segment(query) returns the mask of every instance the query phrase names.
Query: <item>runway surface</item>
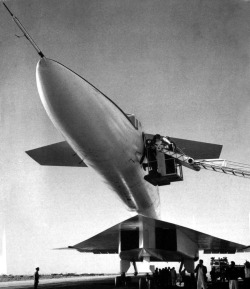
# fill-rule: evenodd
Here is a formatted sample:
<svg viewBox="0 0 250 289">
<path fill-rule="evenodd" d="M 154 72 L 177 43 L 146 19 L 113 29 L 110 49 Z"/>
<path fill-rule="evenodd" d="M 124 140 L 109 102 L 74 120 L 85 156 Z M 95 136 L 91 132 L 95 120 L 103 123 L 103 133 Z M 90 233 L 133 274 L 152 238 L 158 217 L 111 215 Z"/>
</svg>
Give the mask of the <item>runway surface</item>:
<svg viewBox="0 0 250 289">
<path fill-rule="evenodd" d="M 57 279 L 41 280 L 39 284 L 38 289 L 54 289 L 58 288 L 69 289 L 115 289 L 113 288 L 123 289 L 127 288 L 134 289 L 138 289 L 138 279 L 134 279 L 131 284 L 127 287 L 115 287 L 114 276 L 100 276 L 98 277 L 77 277 Z M 20 281 L 0 282 L 0 288 L 23 289 L 34 288 L 34 283 L 32 279 L 27 281 Z M 219 283 L 212 285 L 208 283 L 208 289 L 229 289 L 228 282 L 224 283 Z M 239 289 L 243 289 L 243 282 L 239 282 Z M 171 287 L 171 289 L 175 288 L 178 289 L 186 289 L 183 287 L 176 286 L 178 287 Z M 163 289 L 159 287 L 158 289 Z"/>
<path fill-rule="evenodd" d="M 78 289 L 82 288 L 89 289 L 110 289 L 115 287 L 114 279 L 113 275 L 112 277 L 108 276 L 102 276 L 100 277 L 77 277 L 57 279 L 53 279 L 45 280 L 41 279 L 39 283 L 38 289 L 40 288 L 47 289 L 57 288 L 72 289 Z M 27 281 L 19 281 L 1 282 L 0 284 L 0 288 L 23 289 L 29 288 L 29 289 L 34 287 L 34 282 L 33 280 L 29 280 Z"/>
</svg>

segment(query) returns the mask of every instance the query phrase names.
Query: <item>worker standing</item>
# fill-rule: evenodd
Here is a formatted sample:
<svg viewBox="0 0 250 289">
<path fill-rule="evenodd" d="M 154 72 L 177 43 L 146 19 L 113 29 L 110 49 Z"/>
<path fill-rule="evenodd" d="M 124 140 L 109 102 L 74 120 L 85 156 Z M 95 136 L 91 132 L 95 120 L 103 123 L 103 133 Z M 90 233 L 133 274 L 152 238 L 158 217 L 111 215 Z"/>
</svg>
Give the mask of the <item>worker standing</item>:
<svg viewBox="0 0 250 289">
<path fill-rule="evenodd" d="M 244 288 L 249 289 L 250 287 L 250 262 L 248 261 L 245 262 L 244 271 L 245 275 L 244 284 Z"/>
<path fill-rule="evenodd" d="M 40 277 L 39 272 L 39 266 L 38 268 L 37 266 L 36 271 L 34 275 L 34 289 L 37 289 L 38 288 L 39 278 Z"/>
<path fill-rule="evenodd" d="M 171 285 L 175 287 L 176 286 L 177 274 L 175 268 L 174 267 L 170 270 L 171 274 L 171 282 L 172 284 Z"/>
<path fill-rule="evenodd" d="M 229 285 L 229 289 L 236 289 L 240 288 L 238 286 L 238 272 L 236 268 L 235 267 L 235 262 L 233 261 L 231 261 L 231 264 L 229 268 L 228 267 L 228 272 L 227 276 L 228 274 Z"/>
<path fill-rule="evenodd" d="M 197 282 L 197 289 L 205 289 L 207 288 L 206 279 L 207 270 L 206 266 L 203 265 L 203 260 L 200 260 L 198 265 L 196 266 L 195 270 Z"/>
</svg>

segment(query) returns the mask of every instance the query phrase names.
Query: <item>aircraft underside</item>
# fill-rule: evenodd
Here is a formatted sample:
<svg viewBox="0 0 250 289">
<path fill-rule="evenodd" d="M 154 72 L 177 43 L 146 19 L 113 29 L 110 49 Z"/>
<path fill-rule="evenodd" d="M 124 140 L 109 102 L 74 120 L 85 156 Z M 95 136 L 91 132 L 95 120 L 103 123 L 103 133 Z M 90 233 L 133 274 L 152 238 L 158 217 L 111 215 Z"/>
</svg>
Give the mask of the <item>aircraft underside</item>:
<svg viewBox="0 0 250 289">
<path fill-rule="evenodd" d="M 181 226 L 147 217 L 141 215 L 137 215 L 106 230 L 89 239 L 68 248 L 76 250 L 80 252 L 91 252 L 95 254 L 119 254 L 121 261 L 121 273 L 127 271 L 130 262 L 141 262 L 145 261 L 150 262 L 155 261 L 176 262 L 180 262 L 184 263 L 186 270 L 192 273 L 194 269 L 194 262 L 198 260 L 199 256 L 199 250 L 204 250 L 204 253 L 234 253 L 240 250 L 244 250 L 245 246 L 243 245 L 231 242 Z"/>
</svg>

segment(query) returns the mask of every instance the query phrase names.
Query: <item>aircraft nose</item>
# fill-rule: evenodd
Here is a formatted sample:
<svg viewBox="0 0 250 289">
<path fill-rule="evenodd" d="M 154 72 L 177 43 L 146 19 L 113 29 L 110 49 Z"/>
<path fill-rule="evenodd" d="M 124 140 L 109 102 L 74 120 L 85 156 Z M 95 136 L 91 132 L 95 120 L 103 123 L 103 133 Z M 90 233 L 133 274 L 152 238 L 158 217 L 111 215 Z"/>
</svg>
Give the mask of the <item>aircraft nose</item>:
<svg viewBox="0 0 250 289">
<path fill-rule="evenodd" d="M 74 143 L 80 142 L 83 137 L 90 139 L 93 137 L 93 133 L 103 135 L 103 142 L 113 137 L 114 124 L 120 116 L 120 112 L 108 98 L 87 81 L 63 65 L 53 60 L 43 58 L 37 63 L 36 76 L 38 91 L 45 110 L 56 128 L 62 133 L 67 140 L 74 140 Z M 103 131 L 108 129 L 105 135 Z"/>
<path fill-rule="evenodd" d="M 64 111 L 67 104 L 68 106 L 70 101 L 76 92 L 73 85 L 76 81 L 76 75 L 68 69 L 59 63 L 49 59 L 43 58 L 37 63 L 36 75 L 37 85 L 39 94 L 47 113 L 57 112 L 64 107 Z"/>
<path fill-rule="evenodd" d="M 46 111 L 55 126 L 62 131 L 69 131 L 77 125 L 88 119 L 88 110 L 95 106 L 96 98 L 93 93 L 94 89 L 89 83 L 72 71 L 58 62 L 44 58 L 38 62 L 36 72 L 37 87 L 41 100 Z M 82 119 L 78 119 L 80 115 Z"/>
</svg>

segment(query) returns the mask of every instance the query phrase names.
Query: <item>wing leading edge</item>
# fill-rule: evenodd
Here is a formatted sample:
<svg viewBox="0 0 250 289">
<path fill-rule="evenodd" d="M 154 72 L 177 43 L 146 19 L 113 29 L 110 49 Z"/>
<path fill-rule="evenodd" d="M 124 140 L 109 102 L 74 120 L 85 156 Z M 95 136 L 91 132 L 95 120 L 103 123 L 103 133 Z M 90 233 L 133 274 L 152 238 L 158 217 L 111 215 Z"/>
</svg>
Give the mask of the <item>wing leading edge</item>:
<svg viewBox="0 0 250 289">
<path fill-rule="evenodd" d="M 29 155 L 29 156 L 41 165 L 52 166 L 61 166 L 82 167 L 87 167 L 87 166 L 78 156 L 66 141 L 62 141 L 62 142 L 57 143 L 46 146 L 31 150 L 25 152 Z"/>
<path fill-rule="evenodd" d="M 244 245 L 232 242 L 222 239 L 191 229 L 171 223 L 166 222 L 149 218 L 139 215 L 137 215 L 118 224 L 88 239 L 73 246 L 69 246 L 70 249 L 75 249 L 80 252 L 91 252 L 95 254 L 118 253 L 120 234 L 121 231 L 129 231 L 132 237 L 134 231 L 141 231 L 140 228 L 144 227 L 150 232 L 174 232 L 180 240 L 176 240 L 177 244 L 176 246 L 173 244 L 165 249 L 169 251 L 174 251 L 176 247 L 176 251 L 171 253 L 171 258 L 176 260 L 183 256 L 193 257 L 183 250 L 184 251 L 177 249 L 187 243 L 187 239 L 190 244 L 196 244 L 198 250 L 204 250 L 204 253 L 230 253 L 243 252 L 247 247 Z M 151 243 L 150 248 L 142 247 L 138 244 L 138 249 L 135 243 L 131 248 L 133 252 L 137 251 L 138 254 L 142 254 L 142 250 L 146 251 L 155 259 L 161 260 L 166 259 L 166 256 L 170 256 L 165 254 L 161 247 L 157 248 L 156 240 L 154 248 Z M 179 257 L 177 259 L 172 256 L 176 253 Z M 168 243 L 168 241 L 164 236 L 164 241 Z M 181 246 L 178 245 L 182 242 Z M 155 236 L 155 241 L 157 237 Z M 132 257 L 136 259 L 135 256 Z"/>
</svg>

